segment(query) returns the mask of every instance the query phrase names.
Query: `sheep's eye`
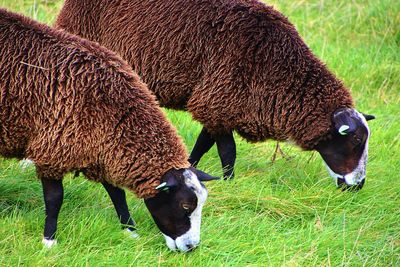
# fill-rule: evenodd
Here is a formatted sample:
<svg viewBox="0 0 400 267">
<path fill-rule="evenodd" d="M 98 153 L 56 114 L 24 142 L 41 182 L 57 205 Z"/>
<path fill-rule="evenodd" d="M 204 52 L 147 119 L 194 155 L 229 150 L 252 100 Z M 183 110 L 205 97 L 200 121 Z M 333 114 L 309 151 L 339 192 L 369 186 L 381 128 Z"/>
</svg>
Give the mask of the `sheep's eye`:
<svg viewBox="0 0 400 267">
<path fill-rule="evenodd" d="M 357 137 L 359 136 L 354 135 L 353 138 L 353 139 L 352 141 L 353 145 L 357 146 L 361 144 L 362 142 L 361 138 Z"/>
<path fill-rule="evenodd" d="M 182 205 L 181 205 L 183 209 L 187 211 L 190 210 L 190 205 L 186 203 L 182 203 Z"/>
</svg>

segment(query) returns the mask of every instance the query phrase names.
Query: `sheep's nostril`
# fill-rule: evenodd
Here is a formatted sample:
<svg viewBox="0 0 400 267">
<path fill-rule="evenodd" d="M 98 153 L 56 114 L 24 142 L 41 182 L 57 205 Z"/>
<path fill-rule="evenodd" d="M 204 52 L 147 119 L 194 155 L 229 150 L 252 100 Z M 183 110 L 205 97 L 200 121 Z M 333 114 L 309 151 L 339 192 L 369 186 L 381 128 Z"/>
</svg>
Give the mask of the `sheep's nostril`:
<svg viewBox="0 0 400 267">
<path fill-rule="evenodd" d="M 356 185 L 351 187 L 351 190 L 354 191 L 358 191 L 363 188 L 365 181 L 365 179 L 364 179 Z"/>
<path fill-rule="evenodd" d="M 338 187 L 342 187 L 346 185 L 345 180 L 341 178 L 337 178 L 337 185 Z"/>
</svg>

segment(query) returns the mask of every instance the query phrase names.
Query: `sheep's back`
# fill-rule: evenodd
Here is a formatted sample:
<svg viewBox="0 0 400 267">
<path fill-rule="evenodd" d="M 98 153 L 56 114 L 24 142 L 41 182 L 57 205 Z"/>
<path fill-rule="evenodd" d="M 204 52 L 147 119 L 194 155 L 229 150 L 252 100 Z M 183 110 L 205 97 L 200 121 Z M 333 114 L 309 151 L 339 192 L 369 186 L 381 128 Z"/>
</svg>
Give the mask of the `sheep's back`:
<svg viewBox="0 0 400 267">
<path fill-rule="evenodd" d="M 252 0 L 181 0 L 151 1 L 127 0 L 103 1 L 101 6 L 93 6 L 89 10 L 76 3 L 70 4 L 77 0 L 66 0 L 70 3 L 64 7 L 57 20 L 58 26 L 90 39 L 96 40 L 107 47 L 119 53 L 133 66 L 157 97 L 161 105 L 171 108 L 187 110 L 212 133 L 223 132 L 235 130 L 249 141 L 260 141 L 270 138 L 281 140 L 298 138 L 299 126 L 315 124 L 322 125 L 315 135 L 323 135 L 330 126 L 330 115 L 336 108 L 352 106 L 352 102 L 349 92 L 333 74 L 315 57 L 299 35 L 295 28 L 281 13 L 258 1 Z M 96 14 L 97 21 L 93 21 L 93 16 L 88 16 L 88 12 Z M 89 20 L 89 25 L 81 22 Z M 72 20 L 71 14 L 76 15 Z"/>
<path fill-rule="evenodd" d="M 202 86 L 205 82 L 206 77 L 219 72 L 221 75 L 230 76 L 242 67 L 248 48 L 239 43 L 241 22 L 234 20 L 242 14 L 235 14 L 234 6 L 248 2 L 238 1 L 140 1 L 122 0 L 120 1 L 103 1 L 101 8 L 94 5 L 88 9 L 87 3 L 73 5 L 74 1 L 67 1 L 56 22 L 56 26 L 89 39 L 94 40 L 118 53 L 133 66 L 134 70 L 140 75 L 157 97 L 161 105 L 177 109 L 186 109 L 186 105 L 194 90 Z"/>
<path fill-rule="evenodd" d="M 103 48 L 79 38 L 56 31 L 22 16 L 0 9 L 0 85 L 0 152 L 3 156 L 20 158 L 27 157 L 35 161 L 37 165 L 50 165 L 61 170 L 83 167 L 90 162 L 94 162 L 100 151 L 101 144 L 107 135 L 112 135 L 111 130 L 123 112 L 133 101 L 129 101 L 129 92 L 120 94 L 119 89 L 124 86 L 133 92 L 147 94 L 149 99 L 152 99 L 149 93 L 141 84 L 138 77 L 134 75 L 125 62 Z"/>
</svg>

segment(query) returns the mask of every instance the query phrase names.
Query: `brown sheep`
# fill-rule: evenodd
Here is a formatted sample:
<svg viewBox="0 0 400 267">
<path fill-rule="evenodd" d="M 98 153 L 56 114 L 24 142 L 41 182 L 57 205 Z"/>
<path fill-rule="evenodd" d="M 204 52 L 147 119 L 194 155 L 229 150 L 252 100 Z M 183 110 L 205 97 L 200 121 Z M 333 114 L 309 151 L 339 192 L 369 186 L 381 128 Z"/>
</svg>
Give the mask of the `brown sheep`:
<svg viewBox="0 0 400 267">
<path fill-rule="evenodd" d="M 201 210 L 208 193 L 198 180 L 209 180 L 215 178 L 189 167 L 186 149 L 172 125 L 168 122 L 151 93 L 127 64 L 120 57 L 97 44 L 33 21 L 25 17 L 0 9 L 0 155 L 19 159 L 27 158 L 35 164 L 38 176 L 42 181 L 46 211 L 46 217 L 43 243 L 48 246 L 55 244 L 57 218 L 63 199 L 62 177 L 68 172 L 81 170 L 88 179 L 102 183 L 111 197 L 121 222 L 134 231 L 134 223 L 130 216 L 122 188 L 127 188 L 135 193 L 139 198 L 143 198 L 156 223 L 165 236 L 168 247 L 188 251 L 199 243 Z"/>
<path fill-rule="evenodd" d="M 161 105 L 170 108 L 189 111 L 204 127 L 190 156 L 190 162 L 195 166 L 203 155 L 216 143 L 224 170 L 224 178 L 233 177 L 233 168 L 236 157 L 236 150 L 232 132 L 236 132 L 248 141 L 255 142 L 273 139 L 280 141 L 291 140 L 303 149 L 319 151 L 338 182 L 344 181 L 349 185 L 360 185 L 364 183 L 369 131 L 365 118 L 353 108 L 353 102 L 349 91 L 312 53 L 288 19 L 273 8 L 255 0 L 158 0 L 153 1 L 131 0 L 103 0 L 94 2 L 89 0 L 66 0 L 56 22 L 57 27 L 98 42 L 118 53 L 131 64 L 155 94 Z"/>
</svg>

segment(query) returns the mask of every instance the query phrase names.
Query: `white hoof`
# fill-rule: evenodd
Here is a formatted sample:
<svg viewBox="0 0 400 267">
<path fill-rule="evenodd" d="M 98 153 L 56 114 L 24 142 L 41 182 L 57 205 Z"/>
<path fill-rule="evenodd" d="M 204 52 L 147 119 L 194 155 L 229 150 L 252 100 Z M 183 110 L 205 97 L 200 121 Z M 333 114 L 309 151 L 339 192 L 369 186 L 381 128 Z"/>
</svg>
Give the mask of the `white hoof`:
<svg viewBox="0 0 400 267">
<path fill-rule="evenodd" d="M 127 228 L 125 231 L 129 233 L 130 237 L 136 239 L 140 237 L 138 233 L 136 231 L 132 230 L 131 230 Z"/>
<path fill-rule="evenodd" d="M 44 247 L 49 248 L 50 248 L 56 245 L 57 244 L 57 240 L 53 239 L 55 240 L 51 240 L 49 239 L 43 238 L 42 242 L 44 246 Z"/>
</svg>

